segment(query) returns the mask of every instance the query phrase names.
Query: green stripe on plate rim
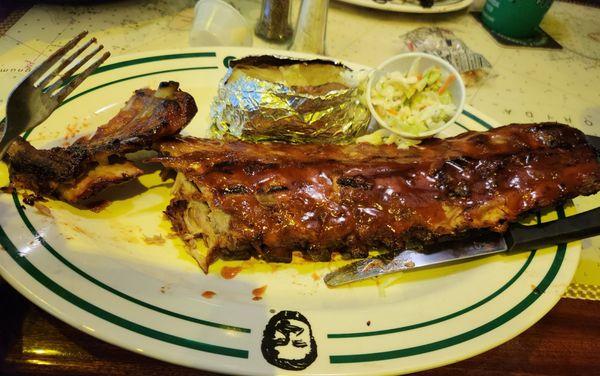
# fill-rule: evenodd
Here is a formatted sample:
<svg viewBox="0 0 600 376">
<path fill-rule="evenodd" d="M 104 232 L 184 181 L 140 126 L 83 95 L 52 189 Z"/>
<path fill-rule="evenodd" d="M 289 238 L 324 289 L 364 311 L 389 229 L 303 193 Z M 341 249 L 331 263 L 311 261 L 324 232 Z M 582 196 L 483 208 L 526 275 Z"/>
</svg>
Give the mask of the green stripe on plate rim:
<svg viewBox="0 0 600 376">
<path fill-rule="evenodd" d="M 420 323 L 408 325 L 401 327 L 365 332 L 341 333 L 328 334 L 327 337 L 332 339 L 365 337 L 391 334 L 416 329 L 432 325 L 460 316 L 477 308 L 490 301 L 514 284 L 525 271 L 535 256 L 536 252 L 534 249 L 529 255 L 525 262 L 516 274 L 511 279 L 498 289 L 491 294 L 477 302 L 467 307 L 453 313 Z M 541 216 L 539 212 L 536 214 L 537 224 L 541 224 Z"/>
<path fill-rule="evenodd" d="M 431 343 L 408 348 L 379 352 L 358 354 L 340 355 L 330 355 L 330 363 L 359 363 L 394 359 L 407 357 L 431 352 L 444 349 L 476 338 L 493 330 L 506 323 L 517 316 L 534 303 L 545 291 L 550 285 L 558 273 L 562 265 L 565 255 L 567 244 L 560 244 L 558 247 L 551 265 L 546 274 L 536 288 L 515 306 L 503 314 L 485 324 L 461 334 Z M 556 210 L 559 218 L 565 218 L 564 208 L 560 205 Z"/>
<path fill-rule="evenodd" d="M 198 324 L 204 325 L 227 330 L 231 330 L 246 333 L 250 333 L 251 329 L 218 323 L 192 317 L 167 310 L 137 299 L 117 290 L 98 280 L 77 267 L 69 261 L 52 247 L 46 241 L 37 231 L 31 223 L 21 207 L 19 203 L 17 194 L 13 193 L 13 199 L 16 208 L 21 218 L 34 237 L 40 240 L 41 244 L 55 257 L 72 270 L 84 278 L 98 286 L 118 296 L 131 302 L 166 315 Z M 107 86 L 137 78 L 164 73 L 194 70 L 219 69 L 217 67 L 191 67 L 184 68 L 149 72 L 116 80 L 99 85 L 82 92 L 64 101 L 61 106 L 84 95 Z M 26 139 L 31 134 L 31 130 L 22 136 Z M 165 55 L 169 57 L 174 55 Z"/>
<path fill-rule="evenodd" d="M 463 110 L 463 114 L 470 118 L 474 120 L 478 123 L 482 125 L 487 129 L 489 130 L 494 128 L 494 127 L 482 119 L 481 119 L 467 110 Z"/>
<path fill-rule="evenodd" d="M 29 220 L 20 204 L 17 194 L 13 192 L 13 201 L 18 213 L 25 225 L 36 239 L 40 241 L 40 244 L 56 258 L 70 269 L 82 277 L 101 288 L 119 297 L 146 308 L 163 314 L 194 323 L 222 329 L 246 333 L 250 333 L 251 329 L 217 323 L 201 319 L 188 316 L 167 310 L 135 298 L 124 293 L 98 280 L 76 266 L 68 260 L 57 251 L 41 236 L 37 230 Z"/>
<path fill-rule="evenodd" d="M 95 70 L 93 74 L 97 74 L 108 71 L 125 67 L 135 65 L 157 61 L 169 60 L 189 58 L 210 57 L 216 57 L 216 52 L 197 52 L 195 53 L 190 53 L 170 54 L 155 56 L 146 57 L 128 60 L 104 65 Z"/>
<path fill-rule="evenodd" d="M 169 60 L 189 58 L 208 57 L 216 57 L 216 52 L 198 52 L 196 53 L 168 54 L 163 55 L 139 58 L 104 65 L 96 69 L 91 75 L 95 75 L 101 73 L 133 65 L 137 65 L 156 61 Z M 65 86 L 79 75 L 72 75 L 69 79 L 65 80 L 61 86 Z"/>
<path fill-rule="evenodd" d="M 31 263 L 27 258 L 20 254 L 17 248 L 8 237 L 4 229 L 0 226 L 0 242 L 7 252 L 16 263 L 40 284 L 75 306 L 95 316 L 118 326 L 145 336 L 183 347 L 221 355 L 247 359 L 249 354 L 247 350 L 238 349 L 219 346 L 196 341 L 172 335 L 143 326 L 120 317 L 102 309 L 73 294 L 55 282 L 44 274 Z"/>
<path fill-rule="evenodd" d="M 469 306 L 453 313 L 434 319 L 419 323 L 400 327 L 381 330 L 368 332 L 340 333 L 328 334 L 327 337 L 332 339 L 365 337 L 392 334 L 416 329 L 432 325 L 446 321 L 464 314 L 482 306 L 496 297 L 513 285 L 525 271 L 535 257 L 536 251 L 532 251 L 520 269 L 511 279 L 498 289 L 488 296 Z"/>
</svg>

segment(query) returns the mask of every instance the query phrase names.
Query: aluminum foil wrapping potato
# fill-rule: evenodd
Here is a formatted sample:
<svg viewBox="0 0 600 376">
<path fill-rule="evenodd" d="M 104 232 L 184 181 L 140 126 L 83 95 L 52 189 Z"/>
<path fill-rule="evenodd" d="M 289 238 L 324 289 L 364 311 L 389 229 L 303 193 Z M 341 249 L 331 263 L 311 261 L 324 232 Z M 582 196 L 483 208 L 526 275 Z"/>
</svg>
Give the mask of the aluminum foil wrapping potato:
<svg viewBox="0 0 600 376">
<path fill-rule="evenodd" d="M 341 143 L 352 142 L 354 138 L 365 133 L 371 117 L 363 99 L 366 76 L 365 72 L 355 72 L 340 63 L 324 60 L 300 60 L 263 55 L 264 56 L 251 56 L 230 62 L 228 72 L 219 84 L 218 93 L 211 106 L 212 132 L 218 137 L 229 135 L 249 141 L 279 141 L 295 143 Z"/>
</svg>

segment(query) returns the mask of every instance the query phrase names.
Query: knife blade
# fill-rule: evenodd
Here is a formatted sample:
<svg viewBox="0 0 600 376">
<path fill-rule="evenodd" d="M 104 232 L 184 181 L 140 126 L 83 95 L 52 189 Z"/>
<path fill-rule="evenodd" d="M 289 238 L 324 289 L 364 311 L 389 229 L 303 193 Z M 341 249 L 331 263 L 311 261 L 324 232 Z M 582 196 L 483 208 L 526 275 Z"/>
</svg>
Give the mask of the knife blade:
<svg viewBox="0 0 600 376">
<path fill-rule="evenodd" d="M 405 250 L 393 255 L 385 254 L 360 260 L 344 266 L 328 274 L 324 278 L 325 283 L 330 287 L 334 287 L 387 274 L 429 267 L 454 262 L 463 261 L 488 255 L 505 252 L 509 249 L 503 235 L 490 233 L 474 239 L 459 241 L 446 242 L 427 247 L 421 250 Z"/>
<path fill-rule="evenodd" d="M 507 232 L 503 234 L 489 232 L 467 239 L 440 243 L 427 246 L 420 250 L 405 250 L 395 254 L 389 253 L 357 261 L 327 274 L 324 278 L 325 283 L 330 287 L 334 287 L 349 283 L 397 272 L 412 270 L 454 262 L 458 262 L 504 252 L 522 252 L 600 235 L 600 207 L 573 216 L 535 225 L 524 225 L 517 223 L 511 224 Z M 563 216 L 561 208 L 559 212 L 559 217 Z"/>
<path fill-rule="evenodd" d="M 425 247 L 421 250 L 405 250 L 395 254 L 390 253 L 357 261 L 347 265 L 326 275 L 324 281 L 328 287 L 334 287 L 383 275 L 463 261 L 504 252 L 521 252 L 573 241 L 600 235 L 600 207 L 565 218 L 559 213 L 559 219 L 541 224 L 528 226 L 517 223 L 511 224 L 507 232 L 503 234 L 489 232 L 480 234 L 473 238 L 457 241 L 444 242 Z M 596 149 L 600 159 L 600 137 L 586 135 L 588 143 Z"/>
</svg>

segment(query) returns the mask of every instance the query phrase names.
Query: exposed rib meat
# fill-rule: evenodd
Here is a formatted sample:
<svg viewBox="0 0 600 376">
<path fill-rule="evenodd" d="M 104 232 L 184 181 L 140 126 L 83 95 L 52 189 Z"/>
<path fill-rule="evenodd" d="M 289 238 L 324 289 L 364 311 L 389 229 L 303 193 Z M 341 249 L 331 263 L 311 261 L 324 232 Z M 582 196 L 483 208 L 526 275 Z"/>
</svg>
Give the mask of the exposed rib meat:
<svg viewBox="0 0 600 376">
<path fill-rule="evenodd" d="M 177 133 L 190 122 L 197 110 L 194 100 L 190 95 L 178 89 L 179 84 L 175 82 L 162 82 L 157 90 L 145 89 L 137 90 L 117 115 L 106 124 L 99 127 L 93 136 L 80 138 L 71 145 L 64 148 L 58 147 L 47 150 L 37 150 L 22 138 L 17 139 L 10 147 L 5 159 L 9 166 L 11 183 L 14 187 L 28 189 L 40 195 L 53 196 L 72 203 L 87 199 L 106 187 L 131 180 L 141 175 L 143 171 L 124 158 L 125 154 L 151 148 L 154 142 Z"/>
<path fill-rule="evenodd" d="M 320 145 L 258 144 L 186 138 L 162 142 L 159 149 L 163 156 L 159 160 L 166 166 L 179 171 L 174 190 L 174 198 L 166 212 L 173 222 L 174 228 L 192 247 L 192 253 L 204 270 L 217 258 L 238 259 L 254 256 L 271 261 L 288 262 L 293 251 L 301 251 L 312 260 L 328 260 L 334 250 L 354 257 L 364 257 L 373 248 L 401 249 L 409 242 L 430 242 L 442 237 L 455 236 L 473 229 L 505 230 L 507 224 L 526 212 L 555 204 L 578 195 L 590 195 L 600 190 L 600 164 L 595 150 L 587 144 L 583 134 L 574 128 L 554 123 L 528 125 L 511 125 L 484 132 L 470 132 L 445 140 L 432 139 L 407 150 L 399 150 L 394 146 L 350 145 L 346 146 Z"/>
</svg>

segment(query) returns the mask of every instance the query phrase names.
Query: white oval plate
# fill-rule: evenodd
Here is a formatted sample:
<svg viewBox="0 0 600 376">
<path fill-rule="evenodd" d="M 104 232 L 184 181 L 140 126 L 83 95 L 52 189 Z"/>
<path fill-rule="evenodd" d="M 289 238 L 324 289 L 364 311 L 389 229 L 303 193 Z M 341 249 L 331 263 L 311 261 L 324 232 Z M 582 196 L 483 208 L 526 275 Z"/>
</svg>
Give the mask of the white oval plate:
<svg viewBox="0 0 600 376">
<path fill-rule="evenodd" d="M 479 354 L 512 338 L 532 325 L 554 306 L 572 278 L 582 249 L 578 243 L 514 255 L 500 255 L 467 263 L 398 275 L 334 290 L 326 288 L 321 277 L 340 263 L 267 264 L 262 262 L 217 262 L 205 276 L 185 251 L 182 242 L 171 236 L 170 226 L 161 213 L 168 203 L 170 187 L 154 173 L 141 178 L 141 184 L 119 189 L 113 203 L 100 213 L 77 209 L 56 200 L 45 203 L 53 217 L 44 216 L 34 208 L 20 205 L 19 196 L 0 194 L 0 242 L 7 251 L 0 252 L 0 270 L 3 277 L 31 301 L 58 318 L 91 335 L 127 349 L 176 364 L 233 374 L 280 374 L 294 367 L 306 374 L 371 374 L 405 373 L 439 366 Z M 73 140 L 72 135 L 88 134 L 115 114 L 136 88 L 156 87 L 160 81 L 174 80 L 194 96 L 200 111 L 183 133 L 199 136 L 207 135 L 209 106 L 229 58 L 262 53 L 283 54 L 279 51 L 233 48 L 212 48 L 152 52 L 114 58 L 91 77 L 43 124 L 26 137 L 37 147 L 49 147 Z M 292 340 L 278 358 L 270 351 L 260 351 L 265 332 L 265 347 L 274 347 L 273 338 L 281 335 L 268 322 L 286 318 L 305 330 L 289 334 Z M 485 130 L 498 124 L 468 106 L 456 125 L 444 132 L 446 136 L 470 130 Z M 222 267 L 244 266 L 241 274 L 226 281 L 220 273 Z M 267 285 L 263 300 L 253 300 L 253 289 Z M 160 235 L 165 244 L 147 244 L 146 238 Z M 0 185 L 8 181 L 5 165 L 0 165 Z M 203 297 L 205 290 L 217 293 L 210 299 Z M 565 214 L 562 208 L 547 217 Z M 310 351 L 314 359 L 300 360 Z M 299 358 L 283 363 L 281 357 Z"/>
<path fill-rule="evenodd" d="M 431 8 L 425 8 L 416 3 L 408 2 L 403 2 L 400 0 L 384 1 L 386 0 L 338 0 L 338 1 L 363 7 L 388 11 L 407 13 L 446 13 L 464 9 L 472 4 L 473 0 L 436 0 Z"/>
</svg>

